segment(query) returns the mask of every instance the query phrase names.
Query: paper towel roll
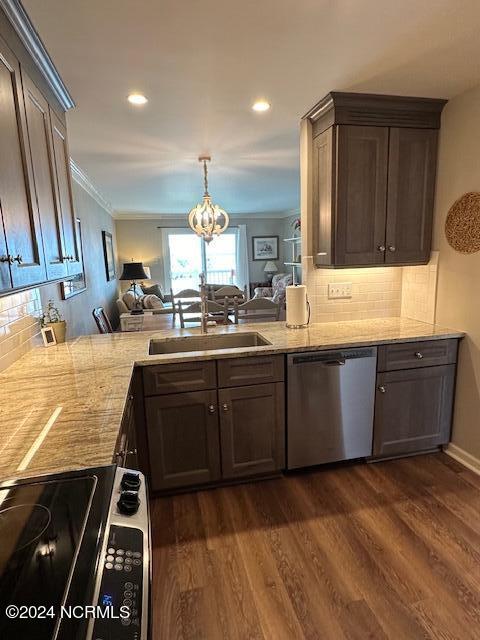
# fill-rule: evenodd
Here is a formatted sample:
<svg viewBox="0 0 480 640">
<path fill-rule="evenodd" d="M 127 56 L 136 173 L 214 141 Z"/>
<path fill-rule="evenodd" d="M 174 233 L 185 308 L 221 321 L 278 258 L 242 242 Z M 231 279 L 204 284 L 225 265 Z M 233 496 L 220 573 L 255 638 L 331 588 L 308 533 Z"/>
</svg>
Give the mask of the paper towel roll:
<svg viewBox="0 0 480 640">
<path fill-rule="evenodd" d="M 305 285 L 291 285 L 286 287 L 286 324 L 288 328 L 301 328 L 307 326 L 309 321 L 309 310 L 307 298 L 307 289 Z"/>
</svg>

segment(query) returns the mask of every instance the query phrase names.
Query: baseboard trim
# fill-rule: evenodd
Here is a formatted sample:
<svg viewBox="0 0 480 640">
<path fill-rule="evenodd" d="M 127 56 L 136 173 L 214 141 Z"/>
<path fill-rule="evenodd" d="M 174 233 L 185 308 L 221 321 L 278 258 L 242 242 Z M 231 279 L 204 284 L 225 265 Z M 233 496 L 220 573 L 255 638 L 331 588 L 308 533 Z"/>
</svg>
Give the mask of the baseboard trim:
<svg viewBox="0 0 480 640">
<path fill-rule="evenodd" d="M 454 444 L 450 443 L 447 447 L 444 448 L 444 452 L 451 457 L 478 475 L 480 475 L 480 460 L 464 450 Z"/>
</svg>

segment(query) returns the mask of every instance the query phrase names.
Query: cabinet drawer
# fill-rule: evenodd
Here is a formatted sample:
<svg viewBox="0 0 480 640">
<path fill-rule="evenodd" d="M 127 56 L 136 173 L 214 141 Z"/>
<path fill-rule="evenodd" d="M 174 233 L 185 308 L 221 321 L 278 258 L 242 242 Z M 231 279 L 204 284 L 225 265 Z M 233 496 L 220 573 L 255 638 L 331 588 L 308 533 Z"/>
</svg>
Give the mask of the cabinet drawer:
<svg viewBox="0 0 480 640">
<path fill-rule="evenodd" d="M 423 341 L 395 344 L 380 346 L 378 349 L 378 371 L 390 371 L 456 363 L 458 339 L 439 340 Z"/>
<path fill-rule="evenodd" d="M 218 373 L 219 387 L 221 388 L 275 382 L 280 382 L 284 380 L 284 358 L 282 354 L 277 356 L 271 356 L 249 357 L 226 359 L 218 361 Z"/>
<path fill-rule="evenodd" d="M 161 395 L 173 393 L 214 389 L 216 386 L 216 372 L 215 361 L 195 361 L 191 362 L 174 363 L 162 365 L 153 365 L 144 367 L 143 372 L 144 392 L 146 396 Z"/>
</svg>

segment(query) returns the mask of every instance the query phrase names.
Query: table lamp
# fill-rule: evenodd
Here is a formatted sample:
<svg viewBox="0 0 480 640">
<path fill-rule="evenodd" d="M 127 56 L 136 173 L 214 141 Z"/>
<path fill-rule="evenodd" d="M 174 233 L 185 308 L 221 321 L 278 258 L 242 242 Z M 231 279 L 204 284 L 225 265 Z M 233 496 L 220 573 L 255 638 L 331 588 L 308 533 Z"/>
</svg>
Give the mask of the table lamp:
<svg viewBox="0 0 480 640">
<path fill-rule="evenodd" d="M 267 261 L 267 262 L 264 268 L 264 272 L 266 273 L 268 281 L 271 282 L 272 279 L 274 274 L 278 271 L 276 264 L 272 261 Z"/>
<path fill-rule="evenodd" d="M 136 286 L 136 281 L 149 279 L 141 262 L 130 262 L 123 264 L 123 270 L 119 280 L 130 280 L 133 289 L 135 300 L 134 307 L 131 311 L 131 314 L 135 315 L 139 314 L 143 314 L 143 309 L 141 303 L 137 298 Z"/>
</svg>

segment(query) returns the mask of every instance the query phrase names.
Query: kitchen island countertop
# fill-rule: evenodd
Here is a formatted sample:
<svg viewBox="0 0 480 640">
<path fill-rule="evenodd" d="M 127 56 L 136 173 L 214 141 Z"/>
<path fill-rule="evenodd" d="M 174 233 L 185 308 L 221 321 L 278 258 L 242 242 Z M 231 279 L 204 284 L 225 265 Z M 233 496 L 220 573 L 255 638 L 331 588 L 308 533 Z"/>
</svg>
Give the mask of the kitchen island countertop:
<svg viewBox="0 0 480 640">
<path fill-rule="evenodd" d="M 395 317 L 369 320 L 312 324 L 307 329 L 288 330 L 283 322 L 232 325 L 214 328 L 211 333 L 258 332 L 272 344 L 267 346 L 149 356 L 148 351 L 150 339 L 199 335 L 199 329 L 157 331 L 85 336 L 48 348 L 36 347 L 0 374 L 0 480 L 99 465 L 111 464 L 134 367 L 173 362 L 250 356 L 254 355 L 384 344 L 388 343 L 463 337 L 464 333 L 408 319 Z"/>
</svg>

